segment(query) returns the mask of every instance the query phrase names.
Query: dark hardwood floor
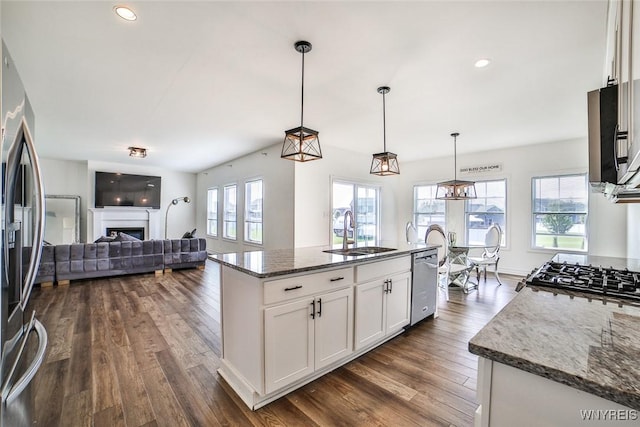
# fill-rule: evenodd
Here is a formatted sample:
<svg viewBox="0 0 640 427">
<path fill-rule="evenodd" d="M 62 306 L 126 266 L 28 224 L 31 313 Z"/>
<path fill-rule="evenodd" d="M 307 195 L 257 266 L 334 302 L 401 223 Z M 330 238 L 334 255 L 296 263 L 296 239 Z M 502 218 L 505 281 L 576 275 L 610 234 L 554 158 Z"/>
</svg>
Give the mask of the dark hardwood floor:
<svg viewBox="0 0 640 427">
<path fill-rule="evenodd" d="M 504 286 L 498 286 L 491 273 L 487 283 L 467 295 L 451 289 L 449 302 L 440 301 L 440 318 L 423 321 L 400 336 L 325 376 L 254 412 L 250 411 L 216 372 L 221 354 L 218 265 L 209 261 L 205 270 L 187 269 L 157 277 L 152 274 L 73 282 L 68 286 L 34 290 L 31 304 L 48 331 L 49 343 L 45 362 L 35 379 L 37 420 L 39 426 L 206 426 L 228 425 L 285 426 L 471 426 L 476 405 L 477 357 L 467 351 L 467 341 L 515 295 L 516 277 L 503 277 Z"/>
</svg>

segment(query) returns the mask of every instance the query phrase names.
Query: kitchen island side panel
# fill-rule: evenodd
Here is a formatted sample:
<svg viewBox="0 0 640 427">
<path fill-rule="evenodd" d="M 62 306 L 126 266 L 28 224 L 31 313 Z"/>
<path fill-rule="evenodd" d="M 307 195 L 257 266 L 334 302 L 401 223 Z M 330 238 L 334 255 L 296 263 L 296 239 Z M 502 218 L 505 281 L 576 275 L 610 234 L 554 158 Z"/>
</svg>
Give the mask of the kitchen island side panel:
<svg viewBox="0 0 640 427">
<path fill-rule="evenodd" d="M 491 367 L 488 374 L 483 376 L 483 381 L 478 383 L 479 388 L 490 389 L 489 405 L 483 400 L 482 413 L 489 412 L 484 420 L 476 420 L 475 427 L 506 427 L 517 426 L 526 427 L 549 426 L 578 427 L 596 425 L 635 426 L 640 426 L 640 413 L 636 410 L 561 383 L 497 362 L 489 361 Z"/>
<path fill-rule="evenodd" d="M 259 393 L 264 393 L 263 373 L 263 318 L 261 309 L 263 294 L 262 284 L 261 280 L 223 265 L 221 282 L 223 297 L 221 301 L 222 306 L 223 352 L 223 360 L 228 364 L 234 367 L 236 372 L 244 374 L 244 379 Z"/>
</svg>

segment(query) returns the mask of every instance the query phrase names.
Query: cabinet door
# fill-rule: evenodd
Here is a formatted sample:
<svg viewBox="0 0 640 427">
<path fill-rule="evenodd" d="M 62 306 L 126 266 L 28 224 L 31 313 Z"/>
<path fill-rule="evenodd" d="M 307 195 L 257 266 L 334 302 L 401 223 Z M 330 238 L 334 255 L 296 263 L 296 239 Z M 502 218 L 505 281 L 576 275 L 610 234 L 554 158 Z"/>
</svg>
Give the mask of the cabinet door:
<svg viewBox="0 0 640 427">
<path fill-rule="evenodd" d="M 319 369 L 332 363 L 352 353 L 353 349 L 353 289 L 349 288 L 325 294 L 316 298 L 315 339 L 315 368 Z"/>
<path fill-rule="evenodd" d="M 390 291 L 386 295 L 386 334 L 394 333 L 409 323 L 410 317 L 410 303 L 411 281 L 411 276 L 409 272 L 395 275 L 390 278 L 391 282 L 389 286 Z"/>
<path fill-rule="evenodd" d="M 311 316 L 314 298 L 308 298 L 303 300 L 270 308 L 264 309 L 265 323 L 265 392 L 269 393 L 308 375 L 314 371 L 314 322 Z"/>
<path fill-rule="evenodd" d="M 355 307 L 355 346 L 356 350 L 364 347 L 382 338 L 385 334 L 384 301 L 384 292 L 385 284 L 383 279 L 373 281 L 356 286 Z"/>
</svg>

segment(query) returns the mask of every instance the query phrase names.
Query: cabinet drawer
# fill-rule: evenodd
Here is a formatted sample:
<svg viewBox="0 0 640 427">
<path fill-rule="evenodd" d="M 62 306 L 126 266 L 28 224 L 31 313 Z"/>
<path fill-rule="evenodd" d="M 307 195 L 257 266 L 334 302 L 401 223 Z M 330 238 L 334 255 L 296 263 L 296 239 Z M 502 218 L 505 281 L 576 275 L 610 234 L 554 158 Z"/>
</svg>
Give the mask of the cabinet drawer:
<svg viewBox="0 0 640 427">
<path fill-rule="evenodd" d="M 264 304 L 267 305 L 297 298 L 316 294 L 347 286 L 354 283 L 354 273 L 352 267 L 316 273 L 307 274 L 264 282 Z"/>
<path fill-rule="evenodd" d="M 374 262 L 367 264 L 356 266 L 356 279 L 358 283 L 369 281 L 369 280 L 381 277 L 387 277 L 393 273 L 409 271 L 411 268 L 411 256 L 405 256 L 403 257 L 395 258 L 387 260 Z"/>
</svg>

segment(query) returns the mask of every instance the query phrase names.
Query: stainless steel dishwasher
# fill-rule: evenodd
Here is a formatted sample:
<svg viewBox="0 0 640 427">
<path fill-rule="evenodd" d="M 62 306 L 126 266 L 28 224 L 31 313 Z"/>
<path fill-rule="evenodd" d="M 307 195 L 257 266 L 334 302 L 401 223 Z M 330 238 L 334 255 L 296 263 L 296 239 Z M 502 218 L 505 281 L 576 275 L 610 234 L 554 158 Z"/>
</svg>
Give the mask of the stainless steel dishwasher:
<svg viewBox="0 0 640 427">
<path fill-rule="evenodd" d="M 412 253 L 412 291 L 411 314 L 411 320 L 410 324 L 413 325 L 423 319 L 435 313 L 436 305 L 438 264 L 437 253 L 435 249 Z"/>
</svg>

